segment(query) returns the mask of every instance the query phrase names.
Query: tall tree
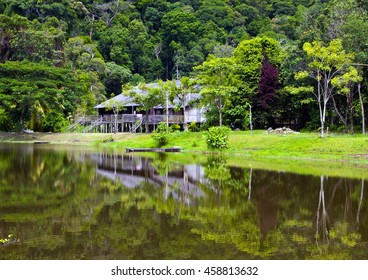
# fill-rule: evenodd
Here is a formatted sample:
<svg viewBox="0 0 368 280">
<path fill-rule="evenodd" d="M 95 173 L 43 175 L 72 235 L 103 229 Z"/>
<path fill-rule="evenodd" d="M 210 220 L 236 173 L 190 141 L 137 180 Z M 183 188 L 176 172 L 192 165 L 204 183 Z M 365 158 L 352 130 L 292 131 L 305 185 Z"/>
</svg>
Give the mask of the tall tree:
<svg viewBox="0 0 368 280">
<path fill-rule="evenodd" d="M 32 21 L 18 15 L 15 15 L 11 17 L 5 16 L 0 14 L 0 61 L 13 60 L 26 60 L 37 62 L 46 61 L 58 66 L 62 66 L 64 61 L 63 60 L 64 39 L 65 33 L 58 19 L 54 17 L 49 18 L 42 24 L 36 20 Z"/>
<path fill-rule="evenodd" d="M 199 37 L 197 33 L 201 24 L 194 14 L 193 8 L 189 6 L 182 6 L 166 13 L 163 17 L 161 27 L 159 33 L 163 38 L 163 56 L 165 68 L 165 79 L 170 79 L 171 75 L 171 69 L 173 68 L 172 59 L 174 55 L 175 50 L 178 49 L 178 46 L 184 47 L 188 50 L 193 43 L 197 42 Z"/>
<path fill-rule="evenodd" d="M 307 70 L 299 72 L 295 75 L 295 79 L 300 79 L 310 77 L 316 81 L 316 89 L 312 91 L 318 103 L 321 128 L 321 137 L 324 137 L 327 104 L 332 97 L 339 92 L 348 92 L 347 83 L 357 78 L 357 72 L 355 68 L 350 65 L 354 56 L 351 54 L 346 53 L 342 46 L 341 40 L 337 39 L 330 42 L 327 46 L 323 46 L 321 42 L 306 43 L 303 45 L 303 49 L 306 53 L 309 61 Z"/>
<path fill-rule="evenodd" d="M 183 125 L 184 131 L 188 131 L 188 100 L 189 96 L 197 91 L 195 83 L 195 80 L 191 79 L 188 77 L 183 77 L 178 81 L 173 80 L 172 92 L 172 96 L 178 98 L 181 104 L 183 112 Z"/>
<path fill-rule="evenodd" d="M 213 106 L 218 110 L 219 126 L 221 127 L 223 123 L 222 117 L 224 108 L 229 104 L 231 95 L 238 91 L 236 85 L 237 81 L 237 77 L 235 73 L 236 67 L 233 58 L 217 58 L 213 56 L 211 56 L 200 66 L 196 67 L 196 71 L 198 71 L 198 77 L 201 88 L 200 92 L 202 101 L 203 104 L 210 107 Z"/>
<path fill-rule="evenodd" d="M 159 87 L 155 86 L 148 86 L 145 84 L 141 84 L 136 87 L 136 88 L 125 93 L 127 95 L 133 97 L 133 102 L 138 104 L 140 105 L 140 109 L 145 112 L 145 132 L 148 133 L 149 131 L 149 112 L 153 107 L 164 103 L 165 97 L 162 90 Z"/>
<path fill-rule="evenodd" d="M 264 100 L 270 96 L 266 97 L 264 87 L 266 84 L 264 80 L 271 77 L 262 76 L 263 69 L 266 57 L 267 57 L 267 65 L 269 69 L 272 67 L 274 71 L 278 71 L 277 68 L 281 63 L 283 56 L 279 43 L 274 39 L 267 37 L 258 37 L 251 39 L 242 41 L 235 50 L 234 53 L 235 62 L 238 66 L 238 71 L 239 83 L 237 83 L 238 90 L 238 94 L 231 96 L 231 102 L 230 111 L 228 112 L 232 119 L 237 120 L 244 120 L 246 109 L 250 105 L 255 109 L 254 112 L 255 118 L 261 118 L 264 112 L 264 107 L 259 106 Z M 273 83 L 277 83 L 277 77 L 273 78 Z M 271 81 L 269 78 L 268 85 L 269 87 Z M 262 84 L 260 83 L 262 77 L 263 79 Z"/>
<path fill-rule="evenodd" d="M 96 103 L 90 100 L 89 92 L 72 72 L 68 69 L 51 66 L 43 64 L 25 61 L 20 62 L 16 61 L 9 61 L 0 65 L 0 106 L 5 109 L 6 115 L 11 117 L 13 125 L 12 129 L 20 129 L 29 128 L 32 124 L 34 129 L 40 128 L 39 124 L 43 118 L 49 119 L 53 116 L 64 119 L 64 121 L 69 114 L 73 114 L 76 109 L 82 104 L 82 100 L 89 100 L 87 103 Z M 57 125 L 56 121 L 51 123 Z"/>
<path fill-rule="evenodd" d="M 262 64 L 261 76 L 260 78 L 258 94 L 258 104 L 261 108 L 266 109 L 270 107 L 273 100 L 275 96 L 275 94 L 277 87 L 278 81 L 277 81 L 279 74 L 279 70 L 269 62 L 269 61 L 266 55 Z"/>
</svg>

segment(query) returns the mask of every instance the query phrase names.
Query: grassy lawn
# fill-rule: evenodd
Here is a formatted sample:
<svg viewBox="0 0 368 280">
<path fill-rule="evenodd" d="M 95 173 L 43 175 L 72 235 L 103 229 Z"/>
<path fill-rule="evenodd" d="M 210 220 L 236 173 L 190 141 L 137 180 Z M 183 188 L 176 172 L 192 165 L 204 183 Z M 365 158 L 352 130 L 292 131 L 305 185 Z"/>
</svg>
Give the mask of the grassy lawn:
<svg viewBox="0 0 368 280">
<path fill-rule="evenodd" d="M 319 134 L 311 133 L 289 134 L 285 135 L 267 134 L 263 131 L 255 131 L 251 135 L 249 131 L 234 131 L 230 133 L 229 142 L 229 149 L 223 152 L 228 155 L 236 155 L 265 158 L 302 159 L 346 161 L 355 161 L 368 163 L 368 135 L 345 135 L 331 134 L 324 138 L 320 138 Z M 149 134 L 141 134 L 121 133 L 117 134 L 71 133 L 36 133 L 30 134 L 8 133 L 0 133 L 0 142 L 24 142 L 45 141 L 57 144 L 78 144 L 82 145 L 108 147 L 113 149 L 138 148 L 149 148 L 156 147 L 156 144 Z M 165 147 L 181 146 L 185 152 L 204 153 L 209 153 L 202 132 L 177 132 L 169 134 L 169 142 Z"/>
<path fill-rule="evenodd" d="M 254 155 L 276 157 L 286 157 L 291 158 L 295 157 L 319 159 L 343 159 L 368 156 L 368 136 L 358 135 L 330 135 L 322 139 L 318 134 L 311 133 L 307 133 L 283 135 L 266 134 L 258 131 L 253 135 L 235 132 L 231 134 L 229 152 Z"/>
<path fill-rule="evenodd" d="M 220 155 L 216 153 L 214 156 L 224 157 L 228 165 L 249 168 L 291 172 L 302 174 L 337 176 L 368 179 L 368 135 L 338 135 L 331 134 L 323 139 L 314 133 L 307 133 L 283 135 L 266 134 L 262 131 L 247 132 L 235 131 L 230 134 L 229 143 L 230 148 Z M 45 133 L 22 134 L 18 133 L 0 133 L 0 142 L 31 143 L 35 141 L 46 141 L 52 144 L 73 145 L 80 145 L 94 149 L 109 149 L 124 152 L 126 148 L 154 148 L 156 144 L 149 134 L 138 134 L 121 133 L 117 134 Z M 171 162 L 181 164 L 199 163 L 205 165 L 212 153 L 207 149 L 203 133 L 184 132 L 170 133 L 168 147 L 179 146 L 183 148 L 184 153 L 168 153 L 165 157 Z M 158 157 L 158 153 L 144 153 L 144 156 Z"/>
</svg>

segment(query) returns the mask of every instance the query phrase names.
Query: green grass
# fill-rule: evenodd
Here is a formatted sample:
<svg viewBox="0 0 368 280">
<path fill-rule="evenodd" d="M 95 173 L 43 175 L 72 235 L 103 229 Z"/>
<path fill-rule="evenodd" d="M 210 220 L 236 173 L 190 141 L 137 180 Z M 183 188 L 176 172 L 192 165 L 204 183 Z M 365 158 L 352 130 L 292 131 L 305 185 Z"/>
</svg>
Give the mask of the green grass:
<svg viewBox="0 0 368 280">
<path fill-rule="evenodd" d="M 230 148 L 228 152 L 252 155 L 274 157 L 324 159 L 347 160 L 362 157 L 362 155 L 368 156 L 368 136 L 364 135 L 332 135 L 322 138 L 317 134 L 307 133 L 284 135 L 267 134 L 258 131 L 252 135 L 242 132 L 233 132 L 230 139 Z"/>
<path fill-rule="evenodd" d="M 331 134 L 324 138 L 320 138 L 319 134 L 311 133 L 307 133 L 283 135 L 267 134 L 262 131 L 254 131 L 252 135 L 248 132 L 237 131 L 231 133 L 229 137 L 229 149 L 223 152 L 224 154 L 263 158 L 294 159 L 317 160 L 347 161 L 368 163 L 368 135 L 345 135 Z M 90 133 L 86 134 L 74 133 L 36 133 L 32 134 L 0 133 L 0 141 L 11 142 L 21 142 L 46 141 L 57 144 L 77 144 L 106 147 L 114 149 L 137 148 L 151 148 L 156 147 L 156 143 L 152 138 L 150 134 L 132 134 L 128 133 L 110 134 L 102 134 Z M 176 132 L 169 135 L 169 143 L 163 147 L 170 147 L 177 146 L 182 147 L 184 152 L 205 153 L 210 153 L 207 148 L 202 132 Z"/>
<path fill-rule="evenodd" d="M 230 133 L 229 144 L 230 148 L 222 153 L 229 165 L 250 168 L 292 172 L 305 174 L 352 177 L 357 178 L 368 178 L 367 168 L 368 164 L 368 135 L 345 135 L 331 134 L 322 139 L 318 134 L 312 133 L 293 134 L 282 136 L 271 134 L 266 134 L 262 131 L 247 132 L 235 131 Z M 126 148 L 150 148 L 157 146 L 150 134 L 138 134 L 121 133 L 117 134 L 41 133 L 28 134 L 6 133 L 0 133 L 0 142 L 22 142 L 47 141 L 53 144 L 81 145 L 95 149 L 100 148 L 124 152 Z M 183 164 L 194 163 L 205 163 L 207 159 L 206 154 L 212 154 L 208 150 L 202 133 L 184 132 L 177 132 L 169 134 L 169 142 L 165 147 L 181 146 L 184 153 L 166 155 L 170 161 Z M 155 157 L 157 154 L 144 153 L 145 156 Z"/>
</svg>

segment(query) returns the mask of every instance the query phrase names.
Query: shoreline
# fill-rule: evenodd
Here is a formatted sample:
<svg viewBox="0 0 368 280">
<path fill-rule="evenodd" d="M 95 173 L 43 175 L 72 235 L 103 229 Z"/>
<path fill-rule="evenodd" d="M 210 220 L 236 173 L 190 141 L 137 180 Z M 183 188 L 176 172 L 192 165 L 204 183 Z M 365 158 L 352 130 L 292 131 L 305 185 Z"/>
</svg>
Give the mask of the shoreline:
<svg viewBox="0 0 368 280">
<path fill-rule="evenodd" d="M 305 133 L 285 135 L 275 135 L 267 134 L 263 131 L 257 131 L 251 134 L 247 131 L 232 131 L 229 137 L 229 149 L 225 150 L 221 154 L 225 156 L 237 156 L 263 158 L 285 160 L 296 160 L 344 162 L 359 164 L 368 165 L 368 135 L 332 135 L 325 138 L 320 138 L 318 134 L 310 133 Z M 103 134 L 99 133 L 49 133 L 37 132 L 31 133 L 9 132 L 0 132 L 0 142 L 9 143 L 41 143 L 53 145 L 57 144 L 64 145 L 79 145 L 91 147 L 99 147 L 117 150 L 124 150 L 128 148 L 157 148 L 155 143 L 150 134 L 132 133 Z M 161 148 L 180 147 L 183 153 L 209 154 L 217 154 L 218 152 L 212 152 L 207 149 L 202 132 L 176 132 L 169 134 L 169 143 Z"/>
<path fill-rule="evenodd" d="M 338 135 L 322 140 L 317 134 L 307 133 L 283 137 L 272 135 L 266 135 L 260 131 L 251 135 L 246 132 L 232 132 L 230 136 L 230 149 L 222 153 L 212 153 L 207 150 L 203 133 L 172 133 L 169 138 L 169 143 L 166 147 L 181 146 L 183 152 L 175 153 L 167 153 L 165 158 L 171 162 L 186 164 L 205 164 L 209 161 L 218 158 L 230 166 L 269 170 L 279 172 L 289 172 L 308 175 L 321 176 L 360 178 L 368 179 L 368 135 L 362 135 L 355 136 L 349 135 Z M 35 133 L 31 134 L 19 133 L 6 133 L 0 132 L 0 143 L 26 143 L 31 144 L 37 141 L 49 142 L 49 144 L 35 145 L 44 148 L 62 147 L 76 148 L 81 147 L 88 150 L 126 153 L 126 148 L 150 148 L 155 147 L 155 143 L 149 134 L 132 134 L 128 133 L 110 134 L 48 133 Z M 156 158 L 161 156 L 157 153 L 152 152 L 148 153 L 133 153 L 138 156 Z M 326 154 L 321 154 L 320 150 L 326 150 Z M 356 155 L 359 150 L 361 156 Z"/>
</svg>

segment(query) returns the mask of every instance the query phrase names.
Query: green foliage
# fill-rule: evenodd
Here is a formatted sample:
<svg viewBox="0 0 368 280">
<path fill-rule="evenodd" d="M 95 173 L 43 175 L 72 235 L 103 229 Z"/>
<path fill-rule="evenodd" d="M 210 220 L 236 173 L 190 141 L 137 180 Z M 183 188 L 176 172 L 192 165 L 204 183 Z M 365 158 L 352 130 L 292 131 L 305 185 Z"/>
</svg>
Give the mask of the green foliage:
<svg viewBox="0 0 368 280">
<path fill-rule="evenodd" d="M 6 237 L 8 238 L 0 238 L 0 247 L 5 245 L 9 243 L 10 242 L 11 242 L 13 235 L 14 234 L 10 234 Z"/>
<path fill-rule="evenodd" d="M 189 101 L 189 96 L 199 91 L 196 87 L 196 80 L 192 79 L 188 77 L 181 77 L 180 81 L 173 80 L 172 84 L 170 84 L 168 89 L 170 92 L 170 99 L 172 100 L 176 98 L 180 101 L 184 119 L 183 120 L 184 124 L 183 125 L 184 131 L 188 131 L 187 118 L 188 112 L 188 106 L 192 106 L 191 105 L 198 100 L 193 99 Z M 188 103 L 190 102 L 191 104 Z"/>
<path fill-rule="evenodd" d="M 64 118 L 75 111 L 82 102 L 83 98 L 88 97 L 89 91 L 83 89 L 76 78 L 70 70 L 47 65 L 47 64 L 24 61 L 20 62 L 16 61 L 8 61 L 0 65 L 0 104 L 4 109 L 6 113 L 5 115 L 11 118 L 13 124 L 19 124 L 20 128 L 34 127 L 43 130 L 38 125 L 41 123 L 44 116 L 51 112 L 55 112 L 58 117 L 62 115 Z M 48 129 L 56 126 L 51 124 Z M 48 123 L 54 123 L 50 119 Z"/>
<path fill-rule="evenodd" d="M 181 130 L 179 129 L 181 129 L 179 124 L 171 124 L 169 127 L 169 131 L 172 132 L 176 132 Z M 166 124 L 165 125 L 166 127 Z"/>
<path fill-rule="evenodd" d="M 24 60 L 26 59 L 33 62 L 52 62 L 56 65 L 63 65 L 63 43 L 65 33 L 58 19 L 54 17 L 48 18 L 44 24 L 43 24 L 36 20 L 31 21 L 19 15 L 7 16 L 0 14 L 0 32 L 2 40 L 0 42 L 0 61 L 4 62 L 8 60 Z"/>
<path fill-rule="evenodd" d="M 64 99 L 64 108 L 55 109 L 65 115 L 90 114 L 97 103 L 101 103 L 112 93 L 119 94 L 125 83 L 136 85 L 161 79 L 168 80 L 178 77 L 182 82 L 184 77 L 193 79 L 193 69 L 203 67 L 198 77 L 202 85 L 203 103 L 207 105 L 209 126 L 219 122 L 241 128 L 246 114 L 240 110 L 249 102 L 254 110 L 254 124 L 272 123 L 274 118 L 292 118 L 297 120 L 301 126 L 318 121 L 318 114 L 309 114 L 313 104 L 306 104 L 311 87 L 317 88 L 309 79 L 294 81 L 294 72 L 299 79 L 304 75 L 300 70 L 316 66 L 319 62 L 313 60 L 308 50 L 329 46 L 332 52 L 326 57 L 339 67 L 335 59 L 348 58 L 356 70 L 348 71 L 348 64 L 344 65 L 344 73 L 330 81 L 335 93 L 347 96 L 335 98 L 337 112 L 328 113 L 328 118 L 346 125 L 345 116 L 352 120 L 350 126 L 359 125 L 362 112 L 356 109 L 359 102 L 354 94 L 358 83 L 362 85 L 362 108 L 366 107 L 367 77 L 364 72 L 368 50 L 368 18 L 366 1 L 349 1 L 331 0 L 325 1 L 293 0 L 255 1 L 195 0 L 171 1 L 165 0 L 153 1 L 149 0 L 131 1 L 122 0 L 92 1 L 78 1 L 66 0 L 54 1 L 5 0 L 0 2 L 0 63 L 25 61 L 65 69 L 74 80 L 66 82 L 62 77 L 53 78 L 52 83 L 64 83 L 75 94 L 72 101 Z M 14 104 L 1 102 L 6 114 L 1 117 L 0 129 L 11 130 L 26 126 L 40 131 L 43 118 L 52 109 L 38 96 L 39 105 L 35 101 L 34 94 L 29 94 L 21 125 L 18 113 L 13 110 Z M 262 63 L 266 55 L 271 64 L 280 71 L 274 102 L 267 112 L 257 107 Z M 226 79 L 206 80 L 206 76 L 220 77 L 205 70 L 213 54 L 223 65 L 229 59 L 231 71 L 224 71 Z M 35 93 L 37 89 L 50 88 L 50 86 L 39 87 L 25 81 L 22 85 L 18 84 L 19 90 Z M 187 90 L 182 88 L 177 91 L 182 93 Z M 332 54 L 341 52 L 341 57 Z M 217 108 L 217 117 L 215 112 L 211 107 Z"/>
<path fill-rule="evenodd" d="M 12 124 L 11 118 L 8 114 L 8 112 L 6 112 L 4 108 L 0 108 L 0 131 L 11 131 L 13 129 Z"/>
<path fill-rule="evenodd" d="M 168 87 L 161 81 L 159 81 L 158 86 L 148 86 L 144 84 L 138 84 L 138 91 L 133 90 L 129 90 L 123 94 L 133 97 L 133 102 L 138 103 L 143 111 L 145 111 L 145 119 L 146 117 L 145 128 L 147 134 L 149 129 L 148 127 L 149 111 L 151 108 L 160 104 L 164 104 L 165 97 L 165 92 L 164 87 Z"/>
<path fill-rule="evenodd" d="M 219 181 L 223 181 L 227 180 L 231 178 L 230 169 L 226 158 L 221 155 L 220 156 L 216 155 L 217 156 L 212 156 L 208 157 L 207 162 L 205 165 L 204 171 L 208 179 Z"/>
<path fill-rule="evenodd" d="M 200 91 L 203 105 L 210 107 L 214 107 L 217 109 L 219 116 L 219 126 L 222 126 L 222 115 L 223 111 L 227 105 L 229 105 L 231 94 L 237 93 L 237 87 L 234 86 L 238 81 L 236 73 L 237 69 L 232 58 L 218 58 L 211 56 L 201 65 L 195 68 L 198 73 L 199 82 L 202 87 Z"/>
<path fill-rule="evenodd" d="M 321 162 L 306 161 L 291 165 L 289 159 L 285 162 L 272 160 L 265 162 L 233 157 L 229 158 L 214 156 L 194 158 L 190 155 L 154 155 L 150 158 L 126 157 L 118 153 L 90 153 L 84 149 L 37 149 L 34 153 L 24 150 L 20 153 L 3 153 L 0 171 L 0 207 L 3 221 L 14 226 L 3 229 L 0 238 L 11 242 L 1 248 L 1 259 L 58 258 L 70 259 L 74 257 L 89 259 L 95 258 L 95 251 L 103 251 L 105 259 L 152 259 L 160 254 L 160 258 L 183 258 L 194 255 L 202 259 L 217 258 L 220 250 L 222 259 L 249 258 L 276 259 L 287 255 L 289 259 L 317 258 L 362 259 L 367 255 L 364 236 L 367 208 L 364 203 L 358 208 L 359 199 L 364 199 L 364 193 L 359 181 L 341 177 L 341 170 L 352 172 L 359 170 L 356 179 L 368 176 L 361 168 L 341 168 L 341 162 L 330 165 L 321 169 Z M 330 206 L 326 208 L 326 215 L 328 228 L 316 227 L 316 207 L 320 190 L 319 177 L 295 174 L 296 165 L 309 174 L 331 174 L 327 181 L 323 203 Z M 79 160 L 85 158 L 92 160 L 96 157 L 103 161 L 98 168 L 117 175 L 142 178 L 127 186 L 119 180 L 102 176 L 93 177 L 97 169 L 95 162 Z M 188 176 L 189 181 L 194 190 L 189 193 L 182 178 L 191 174 L 183 164 L 187 163 L 192 165 L 200 162 L 205 175 Z M 317 229 L 321 235 L 323 230 L 329 234 L 327 241 L 319 237 L 314 237 Z M 264 226 L 260 222 L 269 219 L 275 221 L 272 227 Z M 22 251 L 10 243 L 19 238 Z M 342 180 L 348 188 L 332 188 Z M 94 250 L 85 242 L 92 234 Z M 121 171 L 134 164 L 140 167 L 136 170 Z M 29 222 L 35 225 L 29 231 Z M 249 170 L 250 163 L 254 168 Z M 154 175 L 151 167 L 155 168 Z"/>
<path fill-rule="evenodd" d="M 105 102 L 105 105 L 108 110 L 112 110 L 115 115 L 117 115 L 121 110 L 125 109 L 124 104 L 123 104 L 113 97 L 116 95 L 112 94 L 111 95 L 111 99 Z"/>
<path fill-rule="evenodd" d="M 212 127 L 207 130 L 204 135 L 206 139 L 207 146 L 209 150 L 219 150 L 221 151 L 229 148 L 229 134 L 231 130 L 227 127 Z"/>
<path fill-rule="evenodd" d="M 161 122 L 157 127 L 155 131 L 151 134 L 151 136 L 156 143 L 157 143 L 158 147 L 161 147 L 167 144 L 168 144 L 168 135 L 167 130 L 166 123 Z"/>
<path fill-rule="evenodd" d="M 357 70 L 351 65 L 354 55 L 346 52 L 343 47 L 341 39 L 334 39 L 326 47 L 320 41 L 315 41 L 311 43 L 307 42 L 303 45 L 303 49 L 305 52 L 309 61 L 307 70 L 296 73 L 295 78 L 297 79 L 303 79 L 309 76 L 316 81 L 316 89 L 313 93 L 318 103 L 320 115 L 321 131 L 321 137 L 324 137 L 324 130 L 326 117 L 327 103 L 338 93 L 342 93 L 347 95 L 350 91 L 349 84 L 353 82 L 357 82 L 362 79 L 359 75 Z M 301 90 L 293 89 L 292 92 L 304 91 L 305 87 L 302 87 Z M 335 104 L 335 110 L 338 115 L 341 115 Z M 347 126 L 346 121 L 343 125 Z"/>
<path fill-rule="evenodd" d="M 196 122 L 191 122 L 188 126 L 188 130 L 192 132 L 198 132 L 199 130 L 199 128 Z"/>
<path fill-rule="evenodd" d="M 131 81 L 132 85 L 137 85 L 145 83 L 145 81 L 144 77 L 136 73 L 132 76 L 132 77 Z"/>
<path fill-rule="evenodd" d="M 70 124 L 65 118 L 62 113 L 54 111 L 51 111 L 45 115 L 45 117 L 42 121 L 42 131 L 46 131 L 46 132 L 50 131 L 53 132 L 65 132 L 66 129 Z"/>
<path fill-rule="evenodd" d="M 69 38 L 65 49 L 65 53 L 67 61 L 73 68 L 80 69 L 87 71 L 93 71 L 97 73 L 101 78 L 104 74 L 106 66 L 100 53 L 97 48 L 97 46 L 87 35 L 82 37 L 77 37 Z"/>
</svg>

